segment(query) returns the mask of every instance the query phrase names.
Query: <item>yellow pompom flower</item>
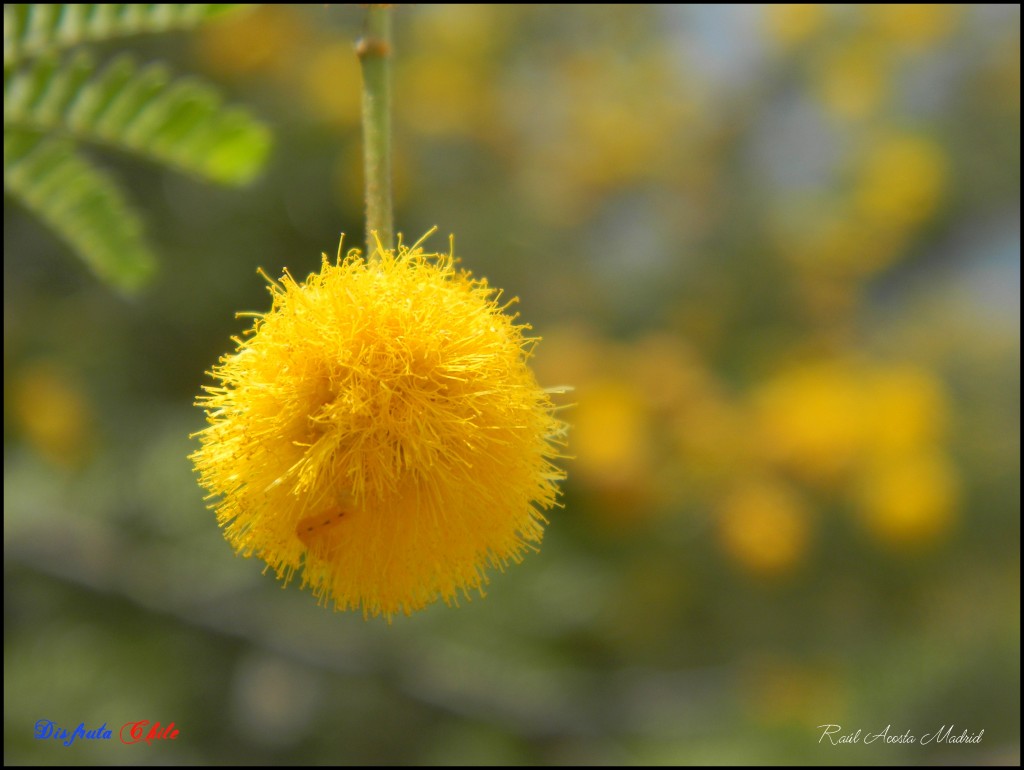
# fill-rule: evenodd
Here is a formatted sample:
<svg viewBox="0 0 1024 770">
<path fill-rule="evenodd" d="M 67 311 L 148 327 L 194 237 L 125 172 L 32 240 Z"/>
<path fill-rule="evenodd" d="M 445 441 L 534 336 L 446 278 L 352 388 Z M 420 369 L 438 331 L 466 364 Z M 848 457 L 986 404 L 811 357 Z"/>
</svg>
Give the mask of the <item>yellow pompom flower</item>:
<svg viewBox="0 0 1024 770">
<path fill-rule="evenodd" d="M 325 255 L 320 272 L 300 284 L 286 271 L 279 283 L 271 282 L 272 307 L 210 374 L 221 384 L 206 387 L 196 404 L 206 409 L 209 426 L 198 433 L 202 447 L 191 455 L 229 542 L 239 554 L 262 558 L 287 583 L 301 569 L 302 583 L 338 609 L 361 608 L 365 616 L 408 614 L 440 598 L 450 604 L 487 582 L 486 569 L 518 561 L 541 540 L 546 520 L 541 511 L 555 505 L 562 472 L 552 464 L 564 439 L 564 424 L 554 416 L 549 392 L 539 387 L 527 362 L 535 342 L 506 310 L 499 292 L 455 266 L 452 255 L 425 254 L 418 244 L 393 251 L 378 248 L 375 260 L 365 261 L 355 249 L 332 265 Z"/>
</svg>

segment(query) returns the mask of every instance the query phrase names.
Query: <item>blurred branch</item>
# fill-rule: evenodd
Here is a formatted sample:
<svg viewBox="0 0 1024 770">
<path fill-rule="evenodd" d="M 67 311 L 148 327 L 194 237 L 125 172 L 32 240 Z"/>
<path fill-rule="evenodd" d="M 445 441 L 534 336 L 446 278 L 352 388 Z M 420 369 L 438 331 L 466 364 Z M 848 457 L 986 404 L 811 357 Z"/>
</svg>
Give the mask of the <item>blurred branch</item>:
<svg viewBox="0 0 1024 770">
<path fill-rule="evenodd" d="M 396 636 L 396 628 L 359 623 L 359 633 L 348 634 L 333 612 L 312 613 L 308 603 L 290 601 L 291 592 L 276 592 L 282 603 L 275 603 L 261 587 L 219 585 L 217 580 L 157 548 L 141 549 L 98 522 L 71 516 L 39 523 L 5 538 L 5 564 L 9 575 L 13 564 L 106 597 L 117 597 L 144 611 L 217 636 L 240 640 L 260 650 L 309 667 L 347 677 L 374 678 L 409 700 L 472 720 L 485 720 L 533 739 L 556 735 L 603 736 L 627 730 L 641 733 L 656 730 L 666 721 L 701 714 L 712 719 L 714 694 L 727 691 L 724 668 L 692 671 L 626 670 L 615 676 L 578 666 L 540 666 L 505 660 L 481 647 L 432 635 Z"/>
</svg>

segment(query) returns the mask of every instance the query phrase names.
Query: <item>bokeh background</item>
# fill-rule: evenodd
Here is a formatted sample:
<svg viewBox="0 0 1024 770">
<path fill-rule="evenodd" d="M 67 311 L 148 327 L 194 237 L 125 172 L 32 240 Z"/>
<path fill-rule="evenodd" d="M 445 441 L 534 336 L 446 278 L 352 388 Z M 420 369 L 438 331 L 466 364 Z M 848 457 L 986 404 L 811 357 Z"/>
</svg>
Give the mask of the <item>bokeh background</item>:
<svg viewBox="0 0 1024 770">
<path fill-rule="evenodd" d="M 319 608 L 310 593 L 281 587 L 259 562 L 234 557 L 206 507 L 187 458 L 204 417 L 192 404 L 211 365 L 249 321 L 233 314 L 269 306 L 258 268 L 302 276 L 318 269 L 321 252 L 362 243 L 358 68 L 352 47 L 366 11 L 357 6 L 257 7 L 191 32 L 139 39 L 136 52 L 209 77 L 273 126 L 276 147 L 262 179 L 245 190 L 223 190 L 107 152 L 94 155 L 132 191 L 162 261 L 160 275 L 139 299 L 124 299 L 100 283 L 35 220 L 4 203 L 4 754 L 6 763 L 1020 763 L 1020 6 L 729 7 L 561 6 L 399 6 L 396 13 L 395 137 L 397 225 L 412 241 L 437 224 L 431 246 L 444 251 L 451 232 L 464 266 L 521 299 L 518 310 L 543 339 L 534 361 L 541 385 L 574 385 L 564 415 L 572 425 L 563 508 L 554 512 L 542 551 L 490 582 L 488 597 L 383 623 Z M 35 741 L 36 720 L 93 727 L 146 719 L 179 726 L 177 741 L 128 747 L 116 741 Z M 980 745 L 832 745 L 820 742 L 822 723 L 868 732 L 985 731 Z"/>
</svg>

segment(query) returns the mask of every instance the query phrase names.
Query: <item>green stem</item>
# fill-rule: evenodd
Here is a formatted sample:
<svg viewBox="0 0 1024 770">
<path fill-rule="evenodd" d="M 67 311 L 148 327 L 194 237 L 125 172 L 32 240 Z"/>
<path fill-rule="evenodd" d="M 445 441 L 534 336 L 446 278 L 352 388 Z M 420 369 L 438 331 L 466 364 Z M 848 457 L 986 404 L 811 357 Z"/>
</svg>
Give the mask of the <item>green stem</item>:
<svg viewBox="0 0 1024 770">
<path fill-rule="evenodd" d="M 373 233 L 385 249 L 394 249 L 390 130 L 390 103 L 391 5 L 371 4 L 368 9 L 365 34 L 357 43 L 356 49 L 362 65 L 363 81 L 362 107 L 363 111 L 364 166 L 366 198 L 367 240 L 367 258 L 372 260 L 377 244 Z"/>
</svg>

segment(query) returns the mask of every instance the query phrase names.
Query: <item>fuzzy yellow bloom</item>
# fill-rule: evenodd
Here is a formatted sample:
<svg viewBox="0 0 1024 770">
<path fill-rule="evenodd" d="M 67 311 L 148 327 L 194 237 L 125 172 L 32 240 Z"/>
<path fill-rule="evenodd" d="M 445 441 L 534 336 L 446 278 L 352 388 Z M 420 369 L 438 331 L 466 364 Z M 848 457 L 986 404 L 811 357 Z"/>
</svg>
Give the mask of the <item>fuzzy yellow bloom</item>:
<svg viewBox="0 0 1024 770">
<path fill-rule="evenodd" d="M 541 511 L 555 504 L 562 472 L 552 464 L 565 433 L 546 391 L 539 387 L 527 363 L 534 341 L 484 280 L 455 269 L 451 255 L 424 254 L 418 246 L 379 251 L 368 263 L 355 250 L 332 265 L 324 256 L 321 270 L 299 285 L 288 273 L 270 287 L 274 305 L 211 373 L 221 384 L 207 387 L 197 403 L 206 409 L 209 426 L 197 434 L 203 445 L 192 456 L 227 538 L 238 553 L 263 559 L 287 583 L 298 572 L 319 598 L 339 609 L 362 608 L 364 616 L 409 613 L 441 598 L 449 603 L 486 583 L 486 569 L 518 561 L 541 540 L 545 519 Z"/>
</svg>

